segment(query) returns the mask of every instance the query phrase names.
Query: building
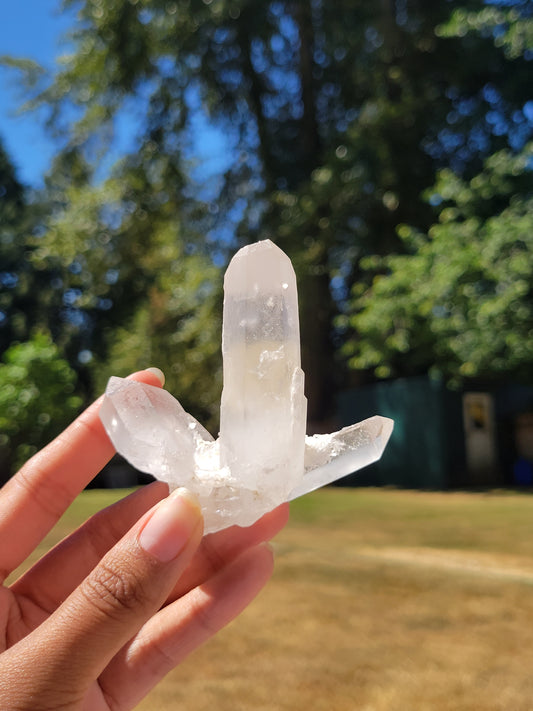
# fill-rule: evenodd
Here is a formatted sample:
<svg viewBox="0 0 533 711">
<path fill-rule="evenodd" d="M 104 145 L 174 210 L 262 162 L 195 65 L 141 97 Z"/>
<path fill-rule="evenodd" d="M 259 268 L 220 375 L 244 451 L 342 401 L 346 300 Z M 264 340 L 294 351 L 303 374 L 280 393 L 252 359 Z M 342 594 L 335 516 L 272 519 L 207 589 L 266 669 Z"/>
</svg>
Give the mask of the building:
<svg viewBox="0 0 533 711">
<path fill-rule="evenodd" d="M 358 486 L 377 486 L 390 485 L 407 488 L 438 489 L 533 485 L 533 387 L 513 384 L 487 388 L 480 383 L 469 383 L 461 390 L 451 390 L 440 380 L 424 376 L 380 382 L 346 391 L 339 397 L 339 414 L 344 425 L 378 414 L 395 419 L 395 429 L 381 461 L 345 479 L 344 484 Z"/>
</svg>

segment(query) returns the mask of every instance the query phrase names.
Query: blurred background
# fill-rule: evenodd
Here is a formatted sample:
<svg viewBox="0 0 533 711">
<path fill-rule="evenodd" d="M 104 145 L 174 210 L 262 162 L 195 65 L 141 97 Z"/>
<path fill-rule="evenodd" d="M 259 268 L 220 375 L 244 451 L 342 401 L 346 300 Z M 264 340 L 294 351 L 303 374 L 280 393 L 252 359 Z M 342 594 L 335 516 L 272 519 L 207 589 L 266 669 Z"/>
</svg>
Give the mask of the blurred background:
<svg viewBox="0 0 533 711">
<path fill-rule="evenodd" d="M 165 370 L 168 389 L 216 435 L 221 384 L 222 273 L 240 245 L 270 237 L 292 258 L 298 278 L 310 432 L 327 431 L 377 413 L 395 418 L 395 432 L 382 461 L 346 481 L 366 489 L 328 489 L 294 502 L 290 527 L 278 538 L 278 567 L 272 587 L 244 617 L 167 680 L 142 708 L 241 709 L 530 711 L 532 707 L 533 541 L 533 466 L 533 6 L 532 0 L 66 0 L 28 0 L 3 6 L 0 36 L 0 481 L 6 481 L 21 463 L 54 436 L 105 387 L 107 377 L 154 365 Z M 91 513 L 123 493 L 87 491 L 37 552 L 42 552 Z M 95 480 L 98 488 L 137 484 L 141 476 L 117 462 Z"/>
<path fill-rule="evenodd" d="M 532 256 L 533 2 L 526 0 L 415 1 L 227 0 L 35 0 L 6 6 L 0 30 L 0 90 L 0 478 L 5 481 L 19 464 L 60 430 L 82 406 L 102 390 L 108 377 L 155 364 L 165 370 L 169 390 L 216 435 L 221 381 L 220 331 L 222 274 L 231 255 L 243 244 L 268 237 L 276 241 L 292 258 L 299 280 L 303 361 L 309 405 L 309 431 L 316 432 L 379 412 L 394 417 L 398 426 L 386 458 L 360 482 L 425 487 L 533 484 L 533 327 Z M 98 483 L 112 484 L 129 475 L 107 474 Z"/>
</svg>

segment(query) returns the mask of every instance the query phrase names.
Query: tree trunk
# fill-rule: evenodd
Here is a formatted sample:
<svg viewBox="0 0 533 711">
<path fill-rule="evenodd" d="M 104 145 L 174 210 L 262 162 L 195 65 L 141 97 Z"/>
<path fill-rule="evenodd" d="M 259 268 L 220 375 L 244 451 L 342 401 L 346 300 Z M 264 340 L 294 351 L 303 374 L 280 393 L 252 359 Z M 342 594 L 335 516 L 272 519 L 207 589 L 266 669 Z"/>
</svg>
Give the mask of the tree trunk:
<svg viewBox="0 0 533 711">
<path fill-rule="evenodd" d="M 314 66 L 314 31 L 311 5 L 309 0 L 298 0 L 294 5 L 293 15 L 299 30 L 300 41 L 299 66 L 303 112 L 301 127 L 301 145 L 305 172 L 308 178 L 318 164 L 320 155 L 321 143 L 316 114 L 315 95 L 315 82 L 313 74 Z"/>
<path fill-rule="evenodd" d="M 331 342 L 331 333 L 333 313 L 333 304 L 330 291 L 328 261 L 328 245 L 324 245 L 320 254 L 301 277 L 299 286 L 302 352 L 302 364 L 306 380 L 306 395 L 308 399 L 308 426 L 310 431 L 324 430 L 324 423 L 331 415 L 334 403 L 335 381 L 333 374 L 333 350 Z M 312 8 L 309 0 L 297 0 L 293 6 L 293 16 L 298 27 L 300 36 L 299 67 L 303 113 L 301 125 L 301 150 L 303 167 L 307 180 L 321 160 L 321 141 L 316 113 L 314 66 L 314 56 L 315 46 Z M 323 236 L 316 235 L 317 239 L 324 240 Z M 313 228 L 318 231 L 318 225 Z"/>
<path fill-rule="evenodd" d="M 308 429 L 310 433 L 328 430 L 325 422 L 331 418 L 334 408 L 334 397 L 337 385 L 333 366 L 333 350 L 330 337 L 332 316 L 332 302 L 329 284 L 329 273 L 325 272 L 315 276 L 310 275 L 299 282 L 301 340 L 302 346 L 302 365 L 305 375 L 305 390 L 308 401 Z"/>
<path fill-rule="evenodd" d="M 274 187 L 274 174 L 272 156 L 265 118 L 263 113 L 262 98 L 265 89 L 263 77 L 254 68 L 251 55 L 252 51 L 251 45 L 252 37 L 248 30 L 251 20 L 245 15 L 255 11 L 253 7 L 248 6 L 243 10 L 238 27 L 238 44 L 243 58 L 242 71 L 247 80 L 248 99 L 251 113 L 255 118 L 259 140 L 259 154 L 263 168 L 262 172 L 265 185 L 265 191 L 270 192 Z"/>
</svg>

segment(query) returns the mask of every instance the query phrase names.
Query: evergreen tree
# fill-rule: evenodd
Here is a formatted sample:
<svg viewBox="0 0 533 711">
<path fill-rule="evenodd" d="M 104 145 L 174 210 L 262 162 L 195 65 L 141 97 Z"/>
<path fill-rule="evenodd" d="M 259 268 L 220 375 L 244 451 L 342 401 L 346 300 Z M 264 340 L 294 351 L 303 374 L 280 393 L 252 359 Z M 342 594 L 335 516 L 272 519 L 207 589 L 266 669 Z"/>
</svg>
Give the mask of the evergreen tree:
<svg viewBox="0 0 533 711">
<path fill-rule="evenodd" d="M 59 298 L 57 276 L 53 268 L 45 269 L 33 260 L 38 242 L 36 235 L 40 222 L 41 209 L 37 203 L 30 201 L 26 190 L 16 177 L 15 169 L 0 141 L 0 354 L 7 350 L 13 341 L 26 341 L 34 329 L 40 327 L 48 327 L 57 320 L 60 307 Z"/>
</svg>

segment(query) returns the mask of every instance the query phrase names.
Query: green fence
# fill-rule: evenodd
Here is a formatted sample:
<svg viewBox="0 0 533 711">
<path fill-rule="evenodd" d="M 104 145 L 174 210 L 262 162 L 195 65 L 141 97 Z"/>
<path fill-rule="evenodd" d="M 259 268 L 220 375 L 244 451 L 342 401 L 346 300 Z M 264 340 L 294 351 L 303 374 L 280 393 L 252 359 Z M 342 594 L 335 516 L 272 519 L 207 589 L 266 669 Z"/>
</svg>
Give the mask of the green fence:
<svg viewBox="0 0 533 711">
<path fill-rule="evenodd" d="M 461 393 L 448 390 L 441 381 L 422 377 L 404 379 L 365 386 L 342 393 L 339 399 L 339 412 L 344 426 L 376 414 L 391 417 L 395 423 L 394 432 L 381 461 L 344 480 L 347 485 L 381 486 L 390 485 L 409 488 L 442 489 L 466 484 L 468 477 L 466 473 Z"/>
</svg>

